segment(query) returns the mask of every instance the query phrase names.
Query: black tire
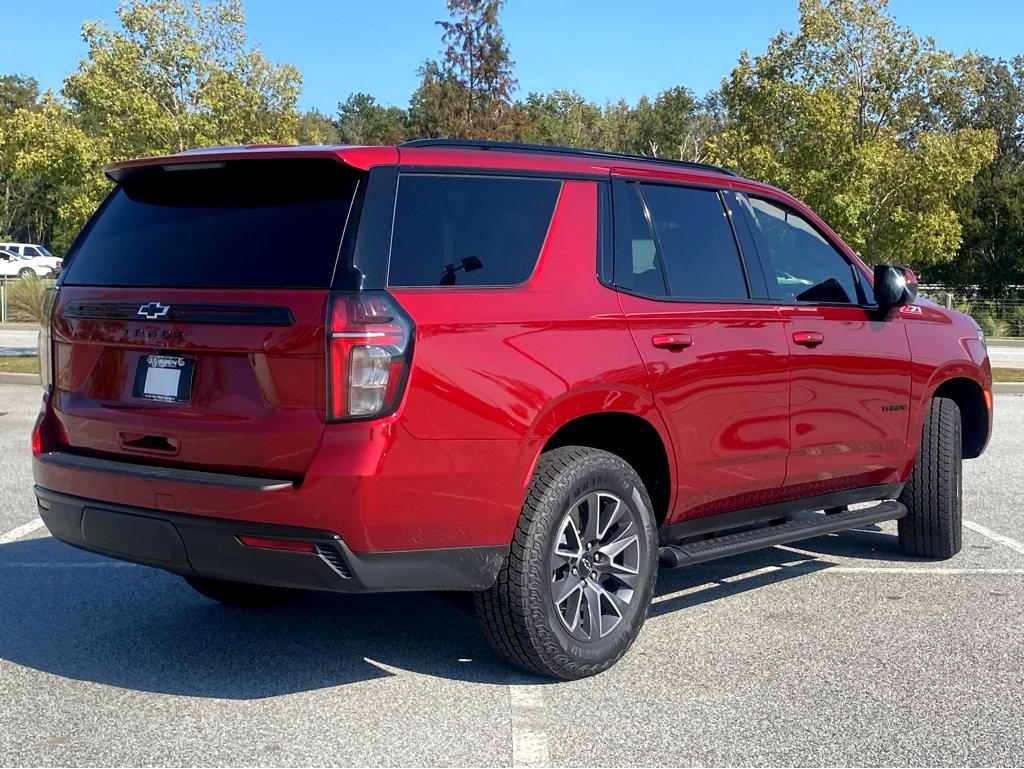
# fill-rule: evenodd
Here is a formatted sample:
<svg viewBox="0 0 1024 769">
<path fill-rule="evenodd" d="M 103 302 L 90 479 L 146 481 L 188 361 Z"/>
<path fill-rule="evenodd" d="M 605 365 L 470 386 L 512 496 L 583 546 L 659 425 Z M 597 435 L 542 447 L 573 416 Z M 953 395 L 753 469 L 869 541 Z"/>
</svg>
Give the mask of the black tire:
<svg viewBox="0 0 1024 769">
<path fill-rule="evenodd" d="M 30 268 L 22 268 L 18 273 L 19 278 L 27 278 L 36 276 L 36 272 Z"/>
<path fill-rule="evenodd" d="M 184 576 L 185 580 L 191 587 L 204 596 L 224 604 L 237 607 L 254 608 L 278 605 L 295 599 L 302 591 L 286 588 L 253 584 L 196 576 Z"/>
<path fill-rule="evenodd" d="M 532 476 L 510 549 L 494 586 L 475 595 L 477 615 L 492 646 L 503 657 L 527 671 L 563 679 L 579 679 L 606 670 L 625 654 L 639 633 L 648 612 L 656 580 L 657 538 L 653 508 L 647 491 L 633 467 L 612 453 L 585 447 L 564 447 L 542 454 Z M 555 592 L 568 588 L 571 596 L 557 606 Z M 555 550 L 577 549 L 580 555 L 568 558 Z M 560 544 L 567 542 L 568 526 L 577 538 L 577 545 Z M 608 554 L 625 541 L 629 546 L 608 559 Z M 599 534 L 591 540 L 591 521 Z M 567 616 L 572 616 L 575 630 L 569 627 Z M 635 567 L 637 575 L 624 573 Z"/>
<path fill-rule="evenodd" d="M 898 521 L 899 544 L 906 554 L 923 558 L 947 559 L 959 552 L 962 546 L 962 440 L 960 411 L 954 400 L 939 397 L 931 400 L 925 417 L 919 450 L 909 479 L 898 500 L 907 507 L 908 513 Z"/>
</svg>

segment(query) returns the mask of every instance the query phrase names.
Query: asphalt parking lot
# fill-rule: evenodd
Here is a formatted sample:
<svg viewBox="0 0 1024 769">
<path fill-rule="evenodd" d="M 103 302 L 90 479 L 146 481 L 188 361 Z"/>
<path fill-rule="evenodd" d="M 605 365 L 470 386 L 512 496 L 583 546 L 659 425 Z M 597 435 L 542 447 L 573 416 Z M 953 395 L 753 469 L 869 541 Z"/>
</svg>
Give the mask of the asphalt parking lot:
<svg viewBox="0 0 1024 769">
<path fill-rule="evenodd" d="M 0 762 L 4 765 L 690 765 L 1021 765 L 1024 761 L 1024 551 L 1020 459 L 1024 452 L 1024 397 L 996 396 L 996 433 L 986 456 L 965 466 L 965 550 L 948 563 L 907 560 L 898 551 L 893 524 L 834 535 L 661 575 L 650 618 L 631 653 L 607 674 L 574 683 L 549 683 L 510 671 L 488 648 L 473 619 L 455 603 L 434 595 L 339 596 L 311 594 L 287 608 L 232 610 L 207 601 L 170 574 L 101 558 L 64 546 L 39 528 L 31 489 L 28 438 L 40 396 L 37 387 L 0 384 Z"/>
</svg>

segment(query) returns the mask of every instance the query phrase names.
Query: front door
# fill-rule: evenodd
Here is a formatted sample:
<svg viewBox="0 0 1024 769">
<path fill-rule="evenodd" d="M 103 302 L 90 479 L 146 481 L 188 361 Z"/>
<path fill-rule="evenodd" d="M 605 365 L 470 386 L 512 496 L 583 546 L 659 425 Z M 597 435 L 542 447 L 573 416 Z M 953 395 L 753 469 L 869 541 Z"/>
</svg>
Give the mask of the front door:
<svg viewBox="0 0 1024 769">
<path fill-rule="evenodd" d="M 911 357 L 905 325 L 896 312 L 882 319 L 874 308 L 871 288 L 863 274 L 809 219 L 779 201 L 751 197 L 749 208 L 762 261 L 783 318 L 791 364 L 791 449 L 785 485 L 788 498 L 897 482 L 905 461 L 908 433 L 911 378 Z"/>
</svg>

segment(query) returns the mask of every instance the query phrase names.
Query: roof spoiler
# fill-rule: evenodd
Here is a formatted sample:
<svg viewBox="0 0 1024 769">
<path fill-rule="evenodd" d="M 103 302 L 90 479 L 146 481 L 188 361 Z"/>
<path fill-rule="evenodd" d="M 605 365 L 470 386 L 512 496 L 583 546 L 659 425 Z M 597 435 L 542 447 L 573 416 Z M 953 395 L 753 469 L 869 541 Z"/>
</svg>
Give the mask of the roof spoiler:
<svg viewBox="0 0 1024 769">
<path fill-rule="evenodd" d="M 192 149 L 166 156 L 159 156 L 116 162 L 103 166 L 103 172 L 110 180 L 119 183 L 141 171 L 160 169 L 167 171 L 181 171 L 207 169 L 221 167 L 227 162 L 240 160 L 283 159 L 295 160 L 310 159 L 330 159 L 360 170 L 366 170 L 373 166 L 394 164 L 398 162 L 397 150 L 391 147 L 333 146 L 300 147 L 289 145 L 240 145 Z"/>
</svg>

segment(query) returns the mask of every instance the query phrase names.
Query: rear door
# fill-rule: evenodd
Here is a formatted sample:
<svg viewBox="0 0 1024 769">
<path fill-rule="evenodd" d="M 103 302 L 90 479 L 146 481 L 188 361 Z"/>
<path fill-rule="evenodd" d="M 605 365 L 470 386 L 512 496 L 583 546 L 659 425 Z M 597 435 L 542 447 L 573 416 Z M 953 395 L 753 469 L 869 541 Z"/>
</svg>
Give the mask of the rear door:
<svg viewBox="0 0 1024 769">
<path fill-rule="evenodd" d="M 896 312 L 887 319 L 879 318 L 868 282 L 851 261 L 810 220 L 780 201 L 750 196 L 748 211 L 771 291 L 785 320 L 792 370 L 791 433 L 792 451 L 787 469 L 786 492 L 791 498 L 896 482 L 906 459 L 911 378 L 911 357 L 905 325 Z"/>
<path fill-rule="evenodd" d="M 66 451 L 222 471 L 301 477 L 317 448 L 326 418 L 325 309 L 358 177 L 337 161 L 319 160 L 243 160 L 143 170 L 121 181 L 72 248 L 61 281 L 53 322 L 55 374 L 53 400 Z"/>
<path fill-rule="evenodd" d="M 789 446 L 789 397 L 788 350 L 779 313 L 767 297 L 765 283 L 756 259 L 748 264 L 741 257 L 737 243 L 749 242 L 749 230 L 733 229 L 731 212 L 737 201 L 729 194 L 714 189 L 614 180 L 615 280 L 634 341 L 646 365 L 657 404 L 670 428 L 676 457 L 677 503 L 667 522 L 773 501 L 783 482 Z"/>
</svg>

